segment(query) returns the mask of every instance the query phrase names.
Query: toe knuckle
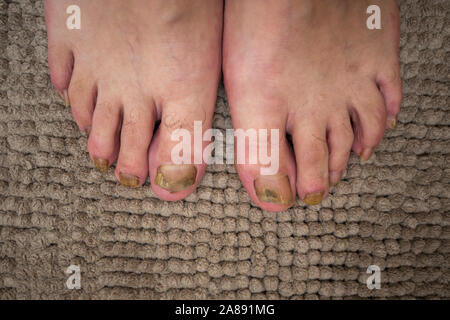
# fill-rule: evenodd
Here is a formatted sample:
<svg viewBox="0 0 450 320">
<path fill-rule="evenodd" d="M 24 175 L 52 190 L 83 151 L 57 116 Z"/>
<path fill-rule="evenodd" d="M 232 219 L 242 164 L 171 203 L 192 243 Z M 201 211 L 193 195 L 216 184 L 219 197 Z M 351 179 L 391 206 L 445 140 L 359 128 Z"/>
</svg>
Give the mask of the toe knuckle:
<svg viewBox="0 0 450 320">
<path fill-rule="evenodd" d="M 385 107 L 380 105 L 381 106 L 378 106 L 375 112 L 373 112 L 372 116 L 373 118 L 371 122 L 372 122 L 373 130 L 377 132 L 379 131 L 383 132 L 385 128 L 386 119 L 387 115 Z"/>
<path fill-rule="evenodd" d="M 388 84 L 398 84 L 401 82 L 401 78 L 400 71 L 398 66 L 392 66 L 388 68 L 387 68 L 381 72 L 381 79 Z"/>
<path fill-rule="evenodd" d="M 330 154 L 329 165 L 329 170 L 332 171 L 341 171 L 345 170 L 350 154 L 350 150 L 340 150 L 337 152 L 333 152 L 335 153 Z"/>
<path fill-rule="evenodd" d="M 342 162 L 330 162 L 329 167 L 329 171 L 333 171 L 335 172 L 340 171 L 344 171 L 346 168 L 346 160 L 345 162 L 341 161 Z"/>
<path fill-rule="evenodd" d="M 364 144 L 369 147 L 375 147 L 379 144 L 383 137 L 384 133 L 384 131 L 375 131 L 371 133 L 364 137 Z"/>
<path fill-rule="evenodd" d="M 134 128 L 135 128 L 137 124 L 137 120 L 134 118 L 127 118 L 123 120 L 122 127 L 128 132 L 126 133 L 130 133 L 134 132 Z"/>
<path fill-rule="evenodd" d="M 113 106 L 111 102 L 107 100 L 99 100 L 101 101 L 97 101 L 96 104 L 95 108 L 98 110 L 102 110 L 107 111 L 112 110 Z M 108 112 L 107 112 L 105 112 L 103 116 L 107 117 L 108 116 L 112 114 Z"/>
<path fill-rule="evenodd" d="M 83 94 L 84 88 L 85 87 L 84 84 L 85 83 L 84 79 L 76 78 L 71 80 L 68 90 L 69 91 L 69 95 L 74 96 L 80 95 Z"/>
<path fill-rule="evenodd" d="M 344 148 L 346 148 L 350 149 L 353 143 L 354 139 L 355 136 L 353 131 L 351 128 L 347 128 L 347 129 L 342 131 L 342 137 L 341 137 Z"/>
</svg>

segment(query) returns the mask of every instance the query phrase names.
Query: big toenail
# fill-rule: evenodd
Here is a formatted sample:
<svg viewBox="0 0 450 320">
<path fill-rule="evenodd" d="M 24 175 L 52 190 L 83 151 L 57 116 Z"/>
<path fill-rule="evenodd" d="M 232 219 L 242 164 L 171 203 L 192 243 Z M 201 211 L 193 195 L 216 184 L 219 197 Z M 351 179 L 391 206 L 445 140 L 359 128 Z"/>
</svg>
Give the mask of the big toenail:
<svg viewBox="0 0 450 320">
<path fill-rule="evenodd" d="M 313 193 L 307 194 L 303 200 L 303 202 L 307 204 L 308 205 L 317 205 L 321 203 L 323 198 L 323 192 L 317 192 Z"/>
<path fill-rule="evenodd" d="M 124 186 L 130 187 L 131 188 L 135 188 L 139 186 L 139 178 L 135 176 L 129 174 L 123 173 L 119 173 L 119 182 Z"/>
<path fill-rule="evenodd" d="M 292 205 L 294 201 L 293 199 L 289 177 L 286 175 L 279 174 L 275 175 L 266 175 L 258 176 L 254 181 L 254 185 L 257 197 L 262 202 L 266 202 L 285 205 Z"/>
<path fill-rule="evenodd" d="M 193 185 L 196 180 L 197 170 L 194 165 L 161 165 L 157 170 L 157 174 L 154 181 L 156 185 L 173 193 L 181 191 Z"/>
<path fill-rule="evenodd" d="M 102 159 L 94 158 L 93 161 L 96 168 L 99 172 L 103 174 L 107 172 L 109 168 L 109 161 L 104 159 Z"/>
<path fill-rule="evenodd" d="M 331 173 L 330 171 L 329 177 L 330 185 L 333 186 L 337 185 L 340 181 L 343 175 L 343 171 L 332 171 Z"/>
<path fill-rule="evenodd" d="M 360 154 L 360 157 L 362 162 L 366 162 L 370 160 L 371 156 L 372 156 L 373 150 L 372 148 L 364 148 Z"/>
<path fill-rule="evenodd" d="M 395 116 L 388 116 L 388 121 L 390 130 L 391 129 L 395 129 L 397 124 L 397 117 Z"/>
</svg>

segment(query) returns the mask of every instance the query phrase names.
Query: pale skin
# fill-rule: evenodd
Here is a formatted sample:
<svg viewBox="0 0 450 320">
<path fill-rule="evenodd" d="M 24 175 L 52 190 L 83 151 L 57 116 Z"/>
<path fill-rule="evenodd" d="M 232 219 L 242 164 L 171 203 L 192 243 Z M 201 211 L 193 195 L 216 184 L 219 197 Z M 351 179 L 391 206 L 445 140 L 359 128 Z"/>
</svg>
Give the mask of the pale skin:
<svg viewBox="0 0 450 320">
<path fill-rule="evenodd" d="M 260 165 L 237 165 L 237 171 L 253 202 L 261 208 L 272 211 L 282 211 L 293 205 L 296 195 L 308 205 L 318 204 L 328 194 L 330 187 L 338 183 L 345 171 L 351 149 L 365 160 L 370 158 L 386 129 L 395 127 L 401 100 L 401 84 L 398 59 L 399 29 L 398 7 L 395 1 L 309 0 L 231 0 L 224 1 L 182 0 L 122 1 L 118 0 L 76 1 L 46 0 L 46 17 L 49 40 L 49 63 L 52 82 L 58 91 L 70 104 L 74 118 L 81 130 L 89 132 L 88 150 L 97 168 L 104 173 L 116 161 L 115 174 L 119 182 L 130 187 L 140 187 L 149 175 L 154 192 L 162 199 L 172 201 L 182 199 L 194 191 L 204 173 L 206 164 L 178 166 L 171 164 L 170 149 L 176 143 L 170 140 L 170 133 L 177 128 L 192 130 L 195 120 L 202 121 L 205 130 L 211 127 L 217 88 L 222 67 L 234 128 L 278 129 L 292 137 L 292 146 L 284 134 L 280 134 L 280 157 L 278 174 L 270 176 L 260 176 Z M 65 8 L 71 4 L 79 5 L 83 14 L 83 29 L 75 31 L 65 29 Z M 381 8 L 382 30 L 366 29 L 366 7 L 375 3 Z M 158 130 L 153 134 L 156 120 L 162 120 Z"/>
</svg>

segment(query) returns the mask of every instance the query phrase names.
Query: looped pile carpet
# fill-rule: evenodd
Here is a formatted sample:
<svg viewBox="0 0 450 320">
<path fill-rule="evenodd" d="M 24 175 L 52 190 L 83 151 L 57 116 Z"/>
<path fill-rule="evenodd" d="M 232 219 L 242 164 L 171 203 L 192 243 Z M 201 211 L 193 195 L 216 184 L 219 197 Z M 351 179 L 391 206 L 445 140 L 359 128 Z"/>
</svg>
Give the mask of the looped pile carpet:
<svg viewBox="0 0 450 320">
<path fill-rule="evenodd" d="M 373 160 L 363 166 L 353 154 L 345 180 L 337 186 L 322 206 L 306 208 L 299 200 L 294 208 L 282 213 L 263 212 L 252 204 L 240 182 L 233 166 L 211 166 L 197 191 L 184 201 L 170 203 L 157 200 L 149 186 L 132 191 L 117 185 L 111 171 L 105 177 L 94 170 L 87 153 L 86 137 L 81 134 L 50 83 L 47 61 L 46 35 L 42 1 L 26 0 L 2 0 L 0 4 L 0 299 L 141 298 L 145 299 L 248 298 L 449 298 L 450 206 L 450 140 L 449 84 L 450 38 L 450 2 L 446 0 L 401 0 L 401 65 L 404 84 L 404 100 L 397 130 L 387 132 Z M 232 128 L 225 91 L 220 87 L 213 126 L 220 129 Z M 369 290 L 366 285 L 367 269 L 371 265 L 380 266 L 382 283 L 380 290 Z M 81 290 L 68 290 L 66 268 L 75 264 L 81 269 Z"/>
</svg>

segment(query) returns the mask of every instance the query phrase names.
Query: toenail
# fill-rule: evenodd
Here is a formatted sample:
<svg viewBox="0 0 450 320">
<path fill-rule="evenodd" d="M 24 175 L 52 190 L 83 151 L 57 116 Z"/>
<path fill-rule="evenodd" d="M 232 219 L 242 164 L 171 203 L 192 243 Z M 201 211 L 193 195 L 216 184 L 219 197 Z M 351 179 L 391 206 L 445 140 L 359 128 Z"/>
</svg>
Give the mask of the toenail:
<svg viewBox="0 0 450 320">
<path fill-rule="evenodd" d="M 360 154 L 360 157 L 362 162 L 366 162 L 370 160 L 371 156 L 372 156 L 373 150 L 372 148 L 364 148 Z"/>
<path fill-rule="evenodd" d="M 321 203 L 323 198 L 323 192 L 317 192 L 313 193 L 307 194 L 303 200 L 304 203 L 308 205 L 317 205 Z"/>
<path fill-rule="evenodd" d="M 397 117 L 395 116 L 388 116 L 388 121 L 390 130 L 391 129 L 395 129 L 397 124 Z"/>
<path fill-rule="evenodd" d="M 254 185 L 256 194 L 258 198 L 261 202 L 266 202 L 285 205 L 292 205 L 294 201 L 293 199 L 289 177 L 286 175 L 278 174 L 276 175 L 266 175 L 258 176 L 254 181 Z"/>
<path fill-rule="evenodd" d="M 139 186 L 139 178 L 135 176 L 129 174 L 123 173 L 119 173 L 119 182 L 124 186 L 130 187 L 131 188 L 135 188 Z"/>
<path fill-rule="evenodd" d="M 70 107 L 69 96 L 68 98 L 68 93 L 67 89 L 62 92 L 58 91 L 58 93 L 60 96 L 62 100 L 63 100 L 66 107 Z"/>
<path fill-rule="evenodd" d="M 196 179 L 197 171 L 196 167 L 193 165 L 161 165 L 157 170 L 157 174 L 154 181 L 156 185 L 173 193 L 181 191 L 193 185 L 194 185 Z"/>
<path fill-rule="evenodd" d="M 99 172 L 103 174 L 107 172 L 109 168 L 109 161 L 104 159 L 102 159 L 94 158 L 93 161 L 96 168 Z"/>
<path fill-rule="evenodd" d="M 329 177 L 330 185 L 333 186 L 337 185 L 340 181 L 343 175 L 343 171 L 332 171 L 331 173 L 330 171 Z"/>
<path fill-rule="evenodd" d="M 88 127 L 84 130 L 84 133 L 88 136 L 89 136 L 91 131 L 91 127 L 90 126 Z"/>
</svg>

